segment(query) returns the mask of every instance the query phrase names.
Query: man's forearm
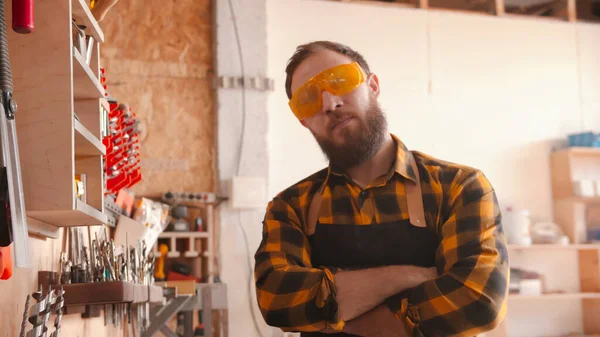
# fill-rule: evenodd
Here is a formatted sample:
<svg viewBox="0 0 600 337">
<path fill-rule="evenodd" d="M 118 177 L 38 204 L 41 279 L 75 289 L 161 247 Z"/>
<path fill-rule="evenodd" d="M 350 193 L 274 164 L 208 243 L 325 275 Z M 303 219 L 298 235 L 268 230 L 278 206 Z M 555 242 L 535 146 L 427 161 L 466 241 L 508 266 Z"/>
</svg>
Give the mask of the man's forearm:
<svg viewBox="0 0 600 337">
<path fill-rule="evenodd" d="M 357 317 L 374 308 L 386 299 L 391 296 L 418 285 L 437 276 L 435 268 L 425 268 L 413 266 L 388 266 L 384 267 L 353 271 L 338 272 L 335 276 L 334 282 L 336 286 L 337 292 L 336 297 L 340 319 L 344 321 L 347 321 Z"/>
<path fill-rule="evenodd" d="M 365 337 L 379 337 L 383 336 L 390 337 L 409 337 L 403 322 L 396 318 L 395 314 L 385 305 L 380 305 L 375 308 L 360 316 L 346 323 L 342 331 L 350 334 Z"/>
</svg>

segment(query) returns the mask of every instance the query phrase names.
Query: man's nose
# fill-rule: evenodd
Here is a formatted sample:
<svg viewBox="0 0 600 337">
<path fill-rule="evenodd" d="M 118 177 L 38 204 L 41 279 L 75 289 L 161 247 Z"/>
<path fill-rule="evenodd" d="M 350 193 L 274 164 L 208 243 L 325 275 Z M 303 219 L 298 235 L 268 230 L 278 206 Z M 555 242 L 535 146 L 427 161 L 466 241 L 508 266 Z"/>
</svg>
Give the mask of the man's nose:
<svg viewBox="0 0 600 337">
<path fill-rule="evenodd" d="M 343 102 L 341 98 L 330 93 L 326 91 L 323 91 L 322 96 L 323 108 L 323 112 L 327 113 L 333 111 L 337 110 L 343 106 Z"/>
</svg>

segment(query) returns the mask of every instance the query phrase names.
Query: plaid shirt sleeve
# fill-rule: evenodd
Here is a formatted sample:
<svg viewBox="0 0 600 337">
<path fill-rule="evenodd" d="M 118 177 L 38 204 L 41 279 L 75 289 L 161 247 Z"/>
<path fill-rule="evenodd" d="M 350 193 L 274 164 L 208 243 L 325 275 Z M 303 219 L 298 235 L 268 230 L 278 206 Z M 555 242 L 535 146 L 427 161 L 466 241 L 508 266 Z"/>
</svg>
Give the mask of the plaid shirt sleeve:
<svg viewBox="0 0 600 337">
<path fill-rule="evenodd" d="M 285 331 L 319 331 L 330 328 L 340 331 L 343 326 L 343 322 L 337 320 L 337 304 L 335 300 L 335 290 L 333 282 L 334 268 L 313 268 L 310 259 L 310 246 L 302 226 L 298 211 L 280 197 L 276 197 L 268 205 L 263 225 L 263 237 L 260 245 L 255 255 L 255 275 L 257 299 L 262 314 L 267 324 L 278 327 Z"/>
<path fill-rule="evenodd" d="M 440 277 L 417 286 L 389 299 L 387 305 L 405 325 L 411 336 L 473 336 L 492 329 L 503 320 L 505 315 L 509 273 L 508 254 L 501 224 L 501 214 L 494 190 L 483 174 L 477 171 L 471 172 L 460 171 L 449 183 L 448 193 L 443 193 L 448 202 L 448 215 L 438 229 L 440 244 L 436 253 L 436 262 Z"/>
</svg>

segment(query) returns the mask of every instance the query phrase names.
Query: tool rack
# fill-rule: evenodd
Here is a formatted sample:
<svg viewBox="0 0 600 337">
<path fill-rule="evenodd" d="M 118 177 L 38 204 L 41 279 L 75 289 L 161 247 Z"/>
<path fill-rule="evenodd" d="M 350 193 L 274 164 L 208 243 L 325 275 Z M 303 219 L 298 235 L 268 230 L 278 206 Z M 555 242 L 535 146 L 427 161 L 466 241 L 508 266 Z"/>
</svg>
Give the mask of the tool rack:
<svg viewBox="0 0 600 337">
<path fill-rule="evenodd" d="M 104 183 L 103 156 L 107 153 L 102 141 L 102 109 L 110 109 L 100 79 L 100 46 L 104 39 L 103 33 L 90 11 L 85 0 L 70 0 L 65 1 L 41 1 L 36 3 L 35 14 L 35 32 L 27 35 L 21 35 L 8 30 L 8 40 L 15 92 L 14 97 L 18 100 L 17 133 L 20 147 L 24 194 L 30 233 L 57 239 L 59 227 L 100 225 L 108 223 L 104 210 Z M 85 34 L 93 37 L 90 61 L 74 46 L 73 37 L 74 29 L 72 19 L 79 25 L 85 26 Z M 79 200 L 75 192 L 75 178 L 77 174 L 86 174 L 86 201 Z M 11 13 L 11 1 L 6 3 L 6 12 Z"/>
<path fill-rule="evenodd" d="M 109 304 L 136 303 L 159 303 L 163 301 L 162 287 L 151 285 L 136 284 L 124 281 L 108 281 L 106 282 L 84 283 L 65 284 L 52 286 L 55 287 L 63 287 L 65 292 L 64 298 L 65 300 L 65 306 L 79 306 Z"/>
</svg>

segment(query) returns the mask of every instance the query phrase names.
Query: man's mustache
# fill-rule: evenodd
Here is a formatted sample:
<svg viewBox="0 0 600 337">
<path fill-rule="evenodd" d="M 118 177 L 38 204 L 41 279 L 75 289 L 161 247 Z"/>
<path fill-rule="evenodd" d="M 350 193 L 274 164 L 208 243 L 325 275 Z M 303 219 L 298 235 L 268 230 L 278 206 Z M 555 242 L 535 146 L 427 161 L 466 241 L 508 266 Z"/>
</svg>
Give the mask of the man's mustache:
<svg viewBox="0 0 600 337">
<path fill-rule="evenodd" d="M 339 110 L 338 111 L 334 111 L 329 113 L 329 117 L 330 119 L 328 125 L 328 129 L 331 130 L 339 123 L 349 118 L 355 118 L 357 117 L 356 113 L 347 111 L 343 111 Z"/>
</svg>

